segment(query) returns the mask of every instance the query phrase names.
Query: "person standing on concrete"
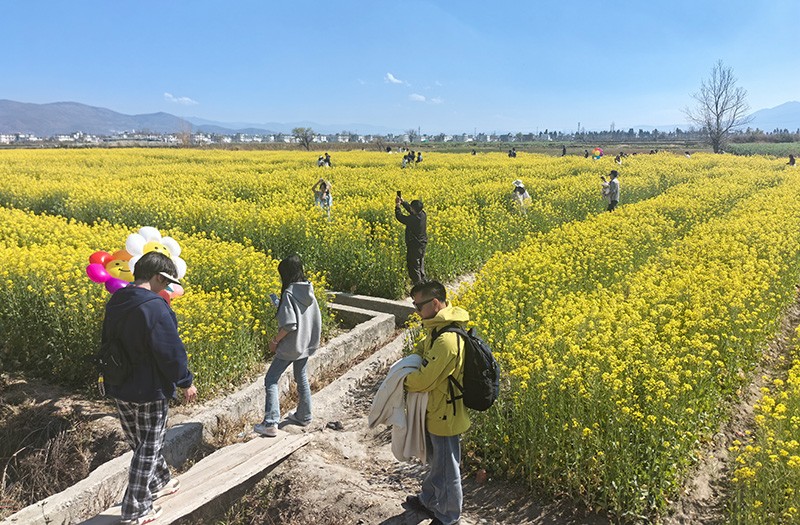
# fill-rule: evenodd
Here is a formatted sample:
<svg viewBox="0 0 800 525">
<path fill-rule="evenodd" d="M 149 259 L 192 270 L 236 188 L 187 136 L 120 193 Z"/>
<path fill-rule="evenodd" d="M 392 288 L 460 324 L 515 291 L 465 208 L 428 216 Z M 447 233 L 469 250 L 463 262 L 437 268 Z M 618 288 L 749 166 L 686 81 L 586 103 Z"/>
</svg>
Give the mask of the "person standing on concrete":
<svg viewBox="0 0 800 525">
<path fill-rule="evenodd" d="M 620 190 L 620 186 L 618 178 L 618 174 L 617 170 L 612 170 L 609 175 L 610 175 L 610 180 L 608 184 L 608 195 L 609 203 L 607 211 L 613 211 L 617 207 L 619 200 Z"/>
<path fill-rule="evenodd" d="M 103 344 L 115 338 L 130 358 L 133 365 L 130 375 L 119 385 L 105 384 L 106 393 L 115 400 L 125 438 L 133 451 L 128 478 L 128 484 L 121 505 L 122 523 L 139 525 L 151 522 L 158 518 L 163 510 L 152 501 L 178 491 L 179 480 L 171 477 L 162 450 L 166 429 L 169 401 L 176 394 L 176 386 L 184 390 L 184 398 L 190 402 L 196 400 L 197 390 L 193 383 L 193 374 L 189 371 L 187 353 L 178 333 L 176 315 L 159 293 L 167 288 L 170 283 L 179 284 L 176 266 L 170 258 L 158 252 L 149 252 L 136 262 L 134 269 L 134 283 L 115 292 L 106 305 L 102 336 Z"/>
<path fill-rule="evenodd" d="M 276 313 L 279 330 L 277 334 L 269 343 L 269 350 L 276 353 L 265 376 L 266 399 L 265 404 L 265 415 L 262 422 L 254 426 L 254 432 L 267 437 L 276 437 L 280 413 L 278 381 L 290 364 L 292 365 L 299 398 L 296 411 L 286 416 L 290 421 L 301 426 L 307 426 L 312 420 L 311 392 L 307 374 L 308 359 L 319 349 L 322 323 L 320 309 L 314 293 L 313 285 L 305 277 L 302 261 L 298 255 L 292 255 L 279 262 L 278 269 L 282 283 L 282 290 Z"/>
<path fill-rule="evenodd" d="M 425 280 L 424 259 L 427 243 L 427 216 L 421 200 L 414 200 L 409 204 L 404 201 L 398 192 L 396 199 L 395 215 L 397 220 L 405 225 L 405 239 L 407 251 L 406 256 L 407 270 L 413 286 Z M 402 214 L 401 206 L 407 211 L 409 215 Z"/>
<path fill-rule="evenodd" d="M 422 366 L 405 377 L 405 387 L 408 392 L 428 392 L 428 400 L 425 420 L 426 430 L 426 451 L 430 470 L 423 481 L 420 494 L 407 496 L 404 506 L 432 519 L 431 524 L 453 524 L 459 522 L 463 501 L 460 472 L 460 435 L 470 427 L 470 420 L 461 397 L 455 396 L 450 385 L 450 377 L 463 384 L 464 362 L 464 344 L 456 333 L 445 332 L 436 337 L 434 333 L 454 323 L 464 329 L 469 319 L 468 311 L 447 302 L 445 287 L 439 281 L 428 281 L 414 286 L 411 291 L 414 306 L 421 316 L 426 338 L 416 346 L 415 352 L 422 357 Z"/>
</svg>

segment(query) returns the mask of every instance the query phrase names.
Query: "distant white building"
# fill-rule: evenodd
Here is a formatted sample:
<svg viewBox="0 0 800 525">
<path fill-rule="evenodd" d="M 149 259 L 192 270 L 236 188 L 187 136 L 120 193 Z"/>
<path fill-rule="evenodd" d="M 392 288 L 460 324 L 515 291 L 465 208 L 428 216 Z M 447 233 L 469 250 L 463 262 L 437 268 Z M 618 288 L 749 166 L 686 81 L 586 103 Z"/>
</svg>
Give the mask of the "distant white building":
<svg viewBox="0 0 800 525">
<path fill-rule="evenodd" d="M 16 141 L 16 135 L 12 135 L 0 134 L 0 144 L 10 144 Z"/>
</svg>

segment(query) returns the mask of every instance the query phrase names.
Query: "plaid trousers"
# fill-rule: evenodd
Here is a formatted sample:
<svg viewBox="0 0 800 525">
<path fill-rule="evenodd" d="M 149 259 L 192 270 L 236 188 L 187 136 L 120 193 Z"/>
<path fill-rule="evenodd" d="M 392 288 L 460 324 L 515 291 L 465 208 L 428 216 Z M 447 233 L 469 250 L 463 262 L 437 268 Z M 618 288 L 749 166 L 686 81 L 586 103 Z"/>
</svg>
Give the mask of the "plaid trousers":
<svg viewBox="0 0 800 525">
<path fill-rule="evenodd" d="M 165 436 L 169 401 L 163 400 L 144 403 L 127 402 L 115 399 L 122 427 L 126 440 L 134 452 L 129 471 L 129 479 L 121 507 L 123 520 L 133 520 L 149 512 L 153 505 L 152 495 L 165 486 L 170 480 L 170 471 L 161 453 Z"/>
</svg>

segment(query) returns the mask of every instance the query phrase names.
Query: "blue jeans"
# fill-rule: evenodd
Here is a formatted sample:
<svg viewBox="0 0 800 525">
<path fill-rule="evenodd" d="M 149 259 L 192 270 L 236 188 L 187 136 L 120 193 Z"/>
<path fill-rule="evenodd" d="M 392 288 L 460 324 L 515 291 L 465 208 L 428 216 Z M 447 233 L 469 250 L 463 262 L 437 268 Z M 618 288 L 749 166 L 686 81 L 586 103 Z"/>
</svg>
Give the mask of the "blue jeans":
<svg viewBox="0 0 800 525">
<path fill-rule="evenodd" d="M 264 423 L 268 425 L 277 425 L 281 419 L 278 390 L 278 381 L 289 365 L 293 365 L 294 378 L 297 385 L 299 401 L 296 411 L 296 418 L 302 422 L 310 422 L 312 418 L 311 413 L 311 393 L 307 375 L 307 367 L 308 357 L 294 361 L 289 361 L 274 357 L 265 377 L 266 397 Z"/>
<path fill-rule="evenodd" d="M 420 497 L 420 502 L 434 513 L 436 517 L 446 525 L 456 523 L 460 517 L 463 501 L 463 497 L 460 473 L 460 436 L 439 436 L 426 432 L 427 456 L 430 470 L 423 482 Z"/>
</svg>

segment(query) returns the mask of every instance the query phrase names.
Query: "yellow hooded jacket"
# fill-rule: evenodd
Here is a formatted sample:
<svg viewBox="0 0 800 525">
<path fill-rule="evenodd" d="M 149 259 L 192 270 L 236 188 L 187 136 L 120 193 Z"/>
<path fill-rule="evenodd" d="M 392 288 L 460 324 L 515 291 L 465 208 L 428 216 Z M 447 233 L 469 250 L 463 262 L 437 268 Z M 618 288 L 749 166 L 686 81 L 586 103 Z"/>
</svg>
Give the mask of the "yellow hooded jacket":
<svg viewBox="0 0 800 525">
<path fill-rule="evenodd" d="M 469 319 L 469 313 L 465 310 L 447 303 L 446 307 L 439 311 L 434 318 L 423 320 L 422 325 L 428 336 L 416 346 L 415 352 L 423 357 L 423 363 L 420 369 L 405 376 L 405 387 L 410 392 L 429 392 L 426 419 L 426 426 L 429 433 L 439 436 L 454 436 L 462 433 L 470 427 L 470 420 L 462 399 L 455 400 L 455 416 L 453 412 L 453 403 L 446 403 L 450 398 L 447 378 L 452 374 L 459 383 L 463 385 L 464 343 L 457 334 L 450 332 L 442 333 L 431 346 L 431 332 L 435 329 L 441 329 L 454 322 L 458 322 L 463 328 Z M 456 388 L 455 393 L 460 395 Z"/>
</svg>

